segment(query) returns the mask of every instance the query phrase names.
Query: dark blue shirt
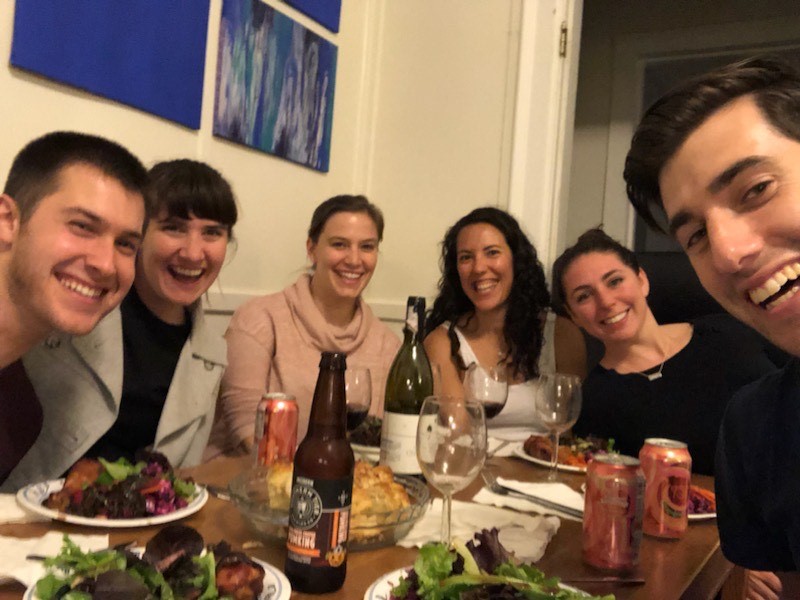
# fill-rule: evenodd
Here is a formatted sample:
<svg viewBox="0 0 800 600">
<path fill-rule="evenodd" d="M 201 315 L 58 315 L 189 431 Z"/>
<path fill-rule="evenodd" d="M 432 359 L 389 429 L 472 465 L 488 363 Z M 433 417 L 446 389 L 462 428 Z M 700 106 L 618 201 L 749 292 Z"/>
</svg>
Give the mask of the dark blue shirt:
<svg viewBox="0 0 800 600">
<path fill-rule="evenodd" d="M 718 445 L 715 482 L 718 508 L 718 525 L 723 553 L 731 562 L 753 570 L 800 571 L 800 360 L 794 359 L 782 369 L 742 389 L 732 400 L 724 417 Z"/>
</svg>

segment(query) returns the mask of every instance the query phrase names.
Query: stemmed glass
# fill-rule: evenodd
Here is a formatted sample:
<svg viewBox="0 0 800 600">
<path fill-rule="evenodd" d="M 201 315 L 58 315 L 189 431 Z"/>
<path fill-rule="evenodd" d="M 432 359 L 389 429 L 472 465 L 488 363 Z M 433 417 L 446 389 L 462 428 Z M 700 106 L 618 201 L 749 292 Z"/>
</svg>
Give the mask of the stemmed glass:
<svg viewBox="0 0 800 600">
<path fill-rule="evenodd" d="M 549 481 L 557 480 L 557 469 L 559 442 L 560 434 L 572 427 L 577 420 L 580 413 L 582 401 L 581 382 L 580 378 L 574 375 L 558 373 L 549 373 L 540 376 L 540 391 L 535 400 L 537 414 L 542 424 L 549 430 L 553 443 L 550 472 L 547 477 Z"/>
<path fill-rule="evenodd" d="M 445 396 L 432 396 L 425 399 L 421 408 L 417 432 L 417 457 L 423 474 L 429 483 L 442 493 L 444 501 L 442 520 L 442 541 L 449 544 L 451 540 L 450 534 L 452 495 L 468 486 L 481 470 L 485 461 L 487 444 L 486 423 L 484 409 L 481 403 Z"/>
<path fill-rule="evenodd" d="M 473 362 L 467 369 L 463 384 L 467 400 L 474 400 L 483 404 L 487 420 L 496 417 L 504 408 L 508 394 L 507 370 L 504 364 L 499 364 L 493 367 L 485 367 Z"/>
<path fill-rule="evenodd" d="M 352 431 L 358 427 L 367 417 L 372 397 L 371 374 L 369 368 L 359 367 L 348 367 L 345 373 L 345 385 L 347 420 L 347 430 Z"/>
</svg>

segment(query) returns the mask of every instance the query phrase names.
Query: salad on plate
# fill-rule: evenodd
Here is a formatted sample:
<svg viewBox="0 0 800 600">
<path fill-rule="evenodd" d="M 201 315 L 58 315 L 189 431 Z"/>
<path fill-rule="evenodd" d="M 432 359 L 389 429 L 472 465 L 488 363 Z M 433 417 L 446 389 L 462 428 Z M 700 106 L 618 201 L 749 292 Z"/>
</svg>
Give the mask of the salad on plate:
<svg viewBox="0 0 800 600">
<path fill-rule="evenodd" d="M 137 455 L 137 462 L 133 464 L 124 458 L 111 462 L 102 459 L 81 459 L 70 470 L 61 489 L 50 494 L 43 502 L 43 507 L 83 517 L 98 517 L 110 519 L 131 519 L 168 514 L 188 506 L 197 493 L 196 485 L 189 479 L 183 479 L 176 476 L 168 460 L 164 455 L 154 452 L 143 452 Z"/>
<path fill-rule="evenodd" d="M 499 543 L 497 528 L 476 533 L 469 543 L 454 542 L 452 548 L 442 543 L 428 544 L 422 547 L 414 564 L 391 590 L 390 600 L 477 600 L 487 598 L 502 600 L 613 600 L 613 595 L 599 597 L 588 595 L 575 589 L 559 585 L 559 578 L 549 577 L 532 565 L 521 563 Z"/>
<path fill-rule="evenodd" d="M 84 552 L 65 535 L 61 551 L 58 555 L 45 559 L 47 574 L 36 582 L 30 597 L 40 600 L 88 600 L 92 598 L 115 598 L 137 599 L 160 598 L 165 600 L 235 598 L 243 600 L 257 599 L 263 596 L 265 570 L 262 564 L 240 552 L 236 552 L 225 542 L 206 547 L 202 536 L 193 528 L 182 525 L 170 525 L 165 527 L 148 542 L 143 553 L 117 547 L 93 552 Z"/>
</svg>

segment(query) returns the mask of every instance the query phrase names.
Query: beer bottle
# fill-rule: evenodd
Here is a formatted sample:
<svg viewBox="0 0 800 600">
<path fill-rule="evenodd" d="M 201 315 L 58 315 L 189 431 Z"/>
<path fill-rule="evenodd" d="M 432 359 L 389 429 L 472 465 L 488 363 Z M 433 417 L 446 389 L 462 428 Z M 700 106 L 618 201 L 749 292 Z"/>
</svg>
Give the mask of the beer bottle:
<svg viewBox="0 0 800 600">
<path fill-rule="evenodd" d="M 387 465 L 396 473 L 421 476 L 421 471 L 416 454 L 416 433 L 420 409 L 425 398 L 433 393 L 433 377 L 430 363 L 422 343 L 424 333 L 425 297 L 409 296 L 407 304 L 407 312 L 404 330 L 404 340 L 390 368 L 385 391 L 384 415 L 381 442 L 380 463 Z"/>
<path fill-rule="evenodd" d="M 354 467 L 354 455 L 346 437 L 345 354 L 323 352 L 319 366 L 320 370 L 314 394 L 307 434 L 297 449 L 295 456 L 289 515 L 285 572 L 294 590 L 305 593 L 324 593 L 338 590 L 343 584 L 346 573 L 347 547 Z"/>
</svg>

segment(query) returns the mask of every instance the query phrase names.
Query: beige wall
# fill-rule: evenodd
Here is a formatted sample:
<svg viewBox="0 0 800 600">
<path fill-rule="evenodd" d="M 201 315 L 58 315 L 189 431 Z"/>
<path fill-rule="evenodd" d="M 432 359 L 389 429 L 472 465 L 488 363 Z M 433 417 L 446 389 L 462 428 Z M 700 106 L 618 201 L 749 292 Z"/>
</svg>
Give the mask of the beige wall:
<svg viewBox="0 0 800 600">
<path fill-rule="evenodd" d="M 201 128 L 198 133 L 144 113 L 8 67 L 13 23 L 13 2 L 0 2 L 0 56 L 7 57 L 0 72 L 0 119 L 4 142 L 0 147 L 0 177 L 4 178 L 14 154 L 29 140 L 52 129 L 74 129 L 112 137 L 127 146 L 147 164 L 179 156 L 197 157 L 220 169 L 231 182 L 238 197 L 242 218 L 235 231 L 239 246 L 224 269 L 211 300 L 218 309 L 231 310 L 247 296 L 277 291 L 295 278 L 305 265 L 305 233 L 312 210 L 321 200 L 338 193 L 365 193 L 384 210 L 387 226 L 380 264 L 367 295 L 382 318 L 400 318 L 407 294 L 433 295 L 438 277 L 437 245 L 446 227 L 472 207 L 484 204 L 507 205 L 508 161 L 518 38 L 519 0 L 343 0 L 341 32 L 336 36 L 279 1 L 269 3 L 339 46 L 330 171 L 326 175 L 211 136 L 218 27 L 222 0 L 212 0 Z"/>
<path fill-rule="evenodd" d="M 796 0 L 709 0 L 702 2 L 691 0 L 588 0 L 584 3 L 583 26 L 580 56 L 566 242 L 571 245 L 582 231 L 602 223 L 604 195 L 608 184 L 606 168 L 611 114 L 614 51 L 625 39 L 633 34 L 649 34 L 674 31 L 677 35 L 683 30 L 732 23 L 745 23 L 785 17 L 797 17 L 800 11 Z M 615 231 L 625 229 L 625 224 L 612 226 Z M 622 172 L 608 176 L 622 178 Z"/>
</svg>

